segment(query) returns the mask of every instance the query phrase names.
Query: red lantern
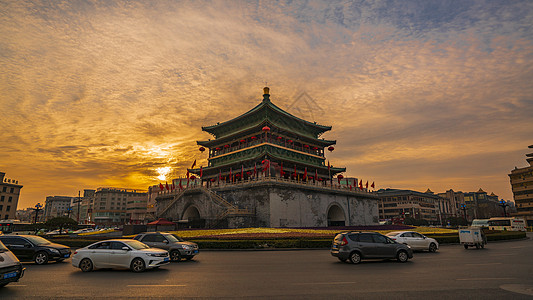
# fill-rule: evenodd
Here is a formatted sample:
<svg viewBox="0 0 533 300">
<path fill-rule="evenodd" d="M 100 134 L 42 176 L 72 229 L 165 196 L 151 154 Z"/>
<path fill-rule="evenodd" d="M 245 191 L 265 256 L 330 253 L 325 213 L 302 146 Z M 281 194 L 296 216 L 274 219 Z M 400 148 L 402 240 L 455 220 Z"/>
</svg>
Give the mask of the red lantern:
<svg viewBox="0 0 533 300">
<path fill-rule="evenodd" d="M 335 148 L 333 146 L 329 146 L 331 147 L 328 147 L 328 149 L 331 153 Z"/>
<path fill-rule="evenodd" d="M 230 147 L 230 145 L 226 145 L 223 147 L 228 148 Z"/>
<path fill-rule="evenodd" d="M 220 151 L 222 149 L 218 147 L 214 150 Z"/>
<path fill-rule="evenodd" d="M 265 126 L 261 129 L 266 132 L 270 131 L 270 128 L 267 126 Z"/>
<path fill-rule="evenodd" d="M 215 182 L 216 180 L 217 179 L 213 178 L 212 177 L 211 182 Z"/>
<path fill-rule="evenodd" d="M 254 140 L 258 138 L 256 136 L 252 136 L 251 139 Z"/>
<path fill-rule="evenodd" d="M 307 145 L 302 146 L 305 148 L 309 148 L 309 145 L 305 144 Z"/>
<path fill-rule="evenodd" d="M 291 140 L 286 141 L 289 143 L 293 143 L 293 141 Z"/>
<path fill-rule="evenodd" d="M 339 174 L 337 177 L 337 178 L 342 179 L 344 178 L 343 175 Z"/>
<path fill-rule="evenodd" d="M 205 150 L 205 148 L 204 147 L 200 147 L 199 150 L 200 152 L 204 152 Z"/>
<path fill-rule="evenodd" d="M 190 178 L 190 179 L 195 180 L 196 178 L 196 176 L 195 175 L 191 175 Z"/>
<path fill-rule="evenodd" d="M 313 150 L 318 150 L 318 147 L 313 147 Z"/>
<path fill-rule="evenodd" d="M 249 177 L 252 173 L 251 171 L 247 171 L 246 173 Z"/>
<path fill-rule="evenodd" d="M 243 139 L 244 140 L 240 140 L 241 143 L 245 143 L 247 141 Z"/>
<path fill-rule="evenodd" d="M 283 138 L 280 136 L 278 136 L 277 139 L 281 140 Z"/>
</svg>

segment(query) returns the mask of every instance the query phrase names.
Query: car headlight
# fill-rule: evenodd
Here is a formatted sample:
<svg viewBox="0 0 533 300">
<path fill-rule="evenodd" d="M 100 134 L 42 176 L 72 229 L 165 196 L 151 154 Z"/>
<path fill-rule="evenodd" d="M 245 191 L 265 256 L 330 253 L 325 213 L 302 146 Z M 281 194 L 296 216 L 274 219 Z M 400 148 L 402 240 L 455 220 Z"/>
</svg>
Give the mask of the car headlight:
<svg viewBox="0 0 533 300">
<path fill-rule="evenodd" d="M 50 252 L 58 254 L 60 253 L 59 250 L 51 248 L 49 248 Z"/>
<path fill-rule="evenodd" d="M 166 253 L 147 253 L 148 256 L 155 257 L 165 257 L 169 255 Z"/>
<path fill-rule="evenodd" d="M 187 245 L 182 245 L 183 249 L 187 250 L 191 250 L 193 248 L 191 246 Z"/>
</svg>

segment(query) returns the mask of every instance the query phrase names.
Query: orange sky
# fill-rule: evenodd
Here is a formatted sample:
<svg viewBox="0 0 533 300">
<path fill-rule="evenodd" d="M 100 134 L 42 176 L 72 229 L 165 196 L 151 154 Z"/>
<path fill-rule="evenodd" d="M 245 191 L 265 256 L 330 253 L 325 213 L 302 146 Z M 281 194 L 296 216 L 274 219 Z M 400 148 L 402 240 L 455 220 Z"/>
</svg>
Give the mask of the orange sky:
<svg viewBox="0 0 533 300">
<path fill-rule="evenodd" d="M 300 117 L 334 127 L 323 137 L 337 140 L 336 150 L 326 156 L 334 165 L 348 167 L 345 175 L 375 181 L 378 188 L 387 187 L 439 192 L 447 190 L 476 191 L 480 188 L 506 199 L 513 199 L 507 174 L 516 166 L 526 166 L 525 155 L 533 141 L 533 84 L 533 1 L 519 1 L 501 4 L 496 1 L 450 3 L 443 1 L 358 2 L 148 1 L 54 1 L 50 2 L 0 1 L 0 100 L 1 122 L 0 171 L 24 185 L 19 202 L 19 209 L 31 206 L 51 195 L 76 196 L 79 190 L 108 186 L 143 189 L 160 181 L 158 170 L 168 168 L 167 180 L 184 174 L 193 161 L 206 165 L 206 155 L 199 152 L 195 141 L 210 138 L 200 127 L 231 119 L 249 110 L 261 101 L 263 85 L 268 82 L 273 103 Z M 311 100 L 307 102 L 298 97 L 307 92 Z"/>
</svg>

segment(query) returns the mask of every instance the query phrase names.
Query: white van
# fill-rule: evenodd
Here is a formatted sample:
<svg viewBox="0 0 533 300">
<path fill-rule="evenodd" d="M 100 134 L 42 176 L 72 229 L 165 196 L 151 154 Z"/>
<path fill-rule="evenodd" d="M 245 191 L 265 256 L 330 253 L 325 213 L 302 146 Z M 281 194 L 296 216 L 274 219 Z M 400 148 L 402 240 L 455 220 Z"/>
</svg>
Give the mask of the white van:
<svg viewBox="0 0 533 300">
<path fill-rule="evenodd" d="M 15 255 L 0 241 L 0 287 L 4 287 L 6 285 L 11 282 L 16 282 L 23 277 L 25 269 Z"/>
</svg>

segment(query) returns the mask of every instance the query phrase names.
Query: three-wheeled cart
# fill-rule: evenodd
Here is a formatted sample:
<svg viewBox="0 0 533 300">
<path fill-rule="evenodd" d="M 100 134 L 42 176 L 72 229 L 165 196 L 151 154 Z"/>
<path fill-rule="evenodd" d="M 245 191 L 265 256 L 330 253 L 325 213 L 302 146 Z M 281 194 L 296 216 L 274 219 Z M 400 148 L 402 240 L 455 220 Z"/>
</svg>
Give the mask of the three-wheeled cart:
<svg viewBox="0 0 533 300">
<path fill-rule="evenodd" d="M 466 250 L 469 247 L 476 247 L 476 249 L 483 248 L 486 243 L 487 243 L 486 238 L 483 232 L 482 228 L 476 227 L 471 227 L 467 228 L 459 228 L 459 238 L 460 242 Z"/>
</svg>

